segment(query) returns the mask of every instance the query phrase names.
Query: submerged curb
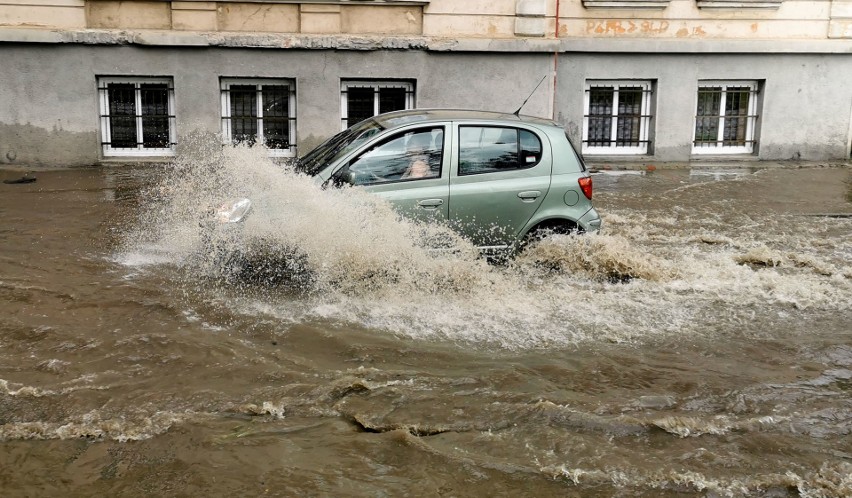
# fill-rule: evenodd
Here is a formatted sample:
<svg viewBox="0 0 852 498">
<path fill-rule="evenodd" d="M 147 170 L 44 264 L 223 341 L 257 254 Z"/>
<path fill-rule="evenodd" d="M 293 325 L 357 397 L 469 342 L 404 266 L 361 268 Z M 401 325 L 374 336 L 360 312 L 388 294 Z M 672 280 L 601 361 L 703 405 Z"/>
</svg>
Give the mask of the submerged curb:
<svg viewBox="0 0 852 498">
<path fill-rule="evenodd" d="M 592 172 L 609 171 L 644 171 L 667 170 L 705 170 L 709 171 L 720 170 L 733 170 L 788 169 L 848 168 L 852 170 L 852 161 L 750 161 L 718 161 L 710 162 L 702 161 L 680 162 L 613 162 L 597 161 L 585 158 L 588 169 Z"/>
</svg>

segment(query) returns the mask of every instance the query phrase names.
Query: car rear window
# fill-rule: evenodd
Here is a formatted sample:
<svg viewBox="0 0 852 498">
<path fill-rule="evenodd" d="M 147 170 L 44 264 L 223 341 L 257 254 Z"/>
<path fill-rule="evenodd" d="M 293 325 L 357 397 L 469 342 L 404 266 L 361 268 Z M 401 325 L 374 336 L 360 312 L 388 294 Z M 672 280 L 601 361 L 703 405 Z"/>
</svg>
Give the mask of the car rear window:
<svg viewBox="0 0 852 498">
<path fill-rule="evenodd" d="M 510 127 L 461 126 L 459 130 L 459 175 L 468 175 L 507 171 L 531 168 L 540 162 L 542 154 L 542 143 L 540 138 L 531 131 Z"/>
</svg>

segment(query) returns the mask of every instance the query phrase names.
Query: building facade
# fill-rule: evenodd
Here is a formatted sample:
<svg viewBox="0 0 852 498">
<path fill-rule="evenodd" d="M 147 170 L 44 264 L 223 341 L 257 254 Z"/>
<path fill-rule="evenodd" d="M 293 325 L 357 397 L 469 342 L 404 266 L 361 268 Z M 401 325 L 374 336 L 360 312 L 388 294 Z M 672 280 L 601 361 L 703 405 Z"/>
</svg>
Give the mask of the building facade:
<svg viewBox="0 0 852 498">
<path fill-rule="evenodd" d="M 262 141 L 278 157 L 296 156 L 352 123 L 381 112 L 409 108 L 458 107 L 513 112 L 529 97 L 522 113 L 558 120 L 588 161 L 680 162 L 710 160 L 848 160 L 852 151 L 852 0 L 256 0 L 252 1 L 64 0 L 0 0 L 0 165 L 69 166 L 148 160 L 169 160 L 185 135 L 197 130 L 221 134 L 223 142 Z"/>
</svg>

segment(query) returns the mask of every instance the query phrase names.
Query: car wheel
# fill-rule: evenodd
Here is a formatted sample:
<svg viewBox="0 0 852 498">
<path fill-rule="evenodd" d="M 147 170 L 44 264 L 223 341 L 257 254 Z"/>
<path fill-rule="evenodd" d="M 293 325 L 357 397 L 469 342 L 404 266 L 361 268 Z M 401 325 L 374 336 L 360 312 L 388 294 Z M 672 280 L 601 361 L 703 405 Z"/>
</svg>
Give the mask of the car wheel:
<svg viewBox="0 0 852 498">
<path fill-rule="evenodd" d="M 575 225 L 566 223 L 554 223 L 539 225 L 528 232 L 521 241 L 518 247 L 518 253 L 553 235 L 566 235 L 579 232 L 579 228 Z"/>
</svg>

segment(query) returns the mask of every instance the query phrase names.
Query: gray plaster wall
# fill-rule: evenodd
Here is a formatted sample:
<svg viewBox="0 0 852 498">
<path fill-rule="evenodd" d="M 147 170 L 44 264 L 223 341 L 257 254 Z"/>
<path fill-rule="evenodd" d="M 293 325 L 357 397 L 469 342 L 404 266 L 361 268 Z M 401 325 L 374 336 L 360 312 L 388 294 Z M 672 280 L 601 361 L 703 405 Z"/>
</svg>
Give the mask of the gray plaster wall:
<svg viewBox="0 0 852 498">
<path fill-rule="evenodd" d="M 416 107 L 467 107 L 513 112 L 543 76 L 552 70 L 552 56 L 545 54 L 456 54 L 398 50 L 356 51 L 228 48 L 210 47 L 158 47 L 127 45 L 88 45 L 4 44 L 0 52 L 0 117 L 0 164 L 30 166 L 80 166 L 101 163 L 97 76 L 169 76 L 174 78 L 176 125 L 179 139 L 192 131 L 220 132 L 220 77 L 254 77 L 291 78 L 296 81 L 298 150 L 303 153 L 341 129 L 340 78 L 380 79 L 385 78 L 416 80 Z M 526 113 L 550 117 L 550 95 L 544 83 L 525 108 Z M 130 158 L 118 158 L 119 162 L 134 161 Z"/>
<path fill-rule="evenodd" d="M 721 54 L 559 53 L 555 95 L 553 89 L 554 53 L 544 52 L 435 51 L 426 49 L 353 50 L 221 47 L 215 46 L 86 45 L 70 43 L 0 43 L 0 165 L 39 166 L 80 166 L 101 163 L 97 76 L 173 76 L 178 139 L 195 130 L 218 133 L 221 127 L 219 77 L 263 77 L 295 79 L 297 96 L 297 143 L 301 154 L 340 129 L 340 78 L 415 79 L 417 107 L 460 107 L 514 112 L 544 76 L 548 76 L 524 107 L 524 114 L 556 118 L 580 144 L 585 80 L 589 79 L 647 79 L 655 81 L 652 154 L 637 159 L 659 161 L 689 161 L 694 120 L 697 82 L 703 79 L 742 79 L 763 81 L 757 153 L 748 158 L 822 160 L 849 158 L 852 113 L 851 56 L 847 54 Z"/>
<path fill-rule="evenodd" d="M 556 119 L 563 124 L 579 145 L 582 134 L 584 85 L 587 79 L 639 79 L 655 81 L 652 154 L 646 159 L 660 161 L 685 161 L 708 156 L 691 156 L 691 146 L 697 99 L 697 86 L 700 80 L 757 80 L 763 83 L 759 96 L 756 152 L 752 157 L 764 160 L 822 160 L 850 158 L 850 121 L 852 114 L 852 56 L 845 54 L 590 54 L 566 53 L 560 55 L 556 104 Z"/>
</svg>

